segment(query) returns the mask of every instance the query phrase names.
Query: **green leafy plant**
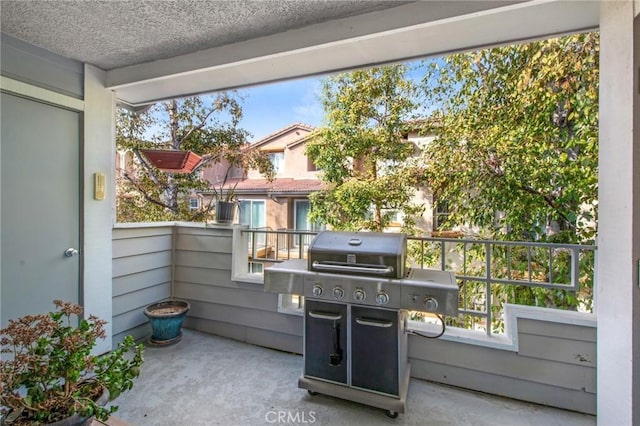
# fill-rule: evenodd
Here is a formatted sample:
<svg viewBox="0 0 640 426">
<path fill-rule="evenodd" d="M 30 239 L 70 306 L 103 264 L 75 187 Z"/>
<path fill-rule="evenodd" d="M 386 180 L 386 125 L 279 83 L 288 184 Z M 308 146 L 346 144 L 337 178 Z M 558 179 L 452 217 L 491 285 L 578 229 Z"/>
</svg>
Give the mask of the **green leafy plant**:
<svg viewBox="0 0 640 426">
<path fill-rule="evenodd" d="M 3 358 L 0 362 L 0 411 L 6 425 L 35 425 L 51 423 L 75 415 L 106 420 L 118 407 L 113 405 L 106 407 L 96 401 L 107 390 L 111 399 L 115 399 L 122 392 L 132 388 L 134 379 L 138 377 L 143 360 L 143 344 L 136 345 L 132 337 L 128 336 L 111 352 L 101 355 L 91 354 L 98 338 L 105 338 L 105 322 L 92 315 L 87 319 L 81 318 L 83 310 L 81 306 L 55 299 L 56 310 L 47 314 L 29 315 L 10 321 L 8 326 L 0 330 L 0 345 Z"/>
</svg>

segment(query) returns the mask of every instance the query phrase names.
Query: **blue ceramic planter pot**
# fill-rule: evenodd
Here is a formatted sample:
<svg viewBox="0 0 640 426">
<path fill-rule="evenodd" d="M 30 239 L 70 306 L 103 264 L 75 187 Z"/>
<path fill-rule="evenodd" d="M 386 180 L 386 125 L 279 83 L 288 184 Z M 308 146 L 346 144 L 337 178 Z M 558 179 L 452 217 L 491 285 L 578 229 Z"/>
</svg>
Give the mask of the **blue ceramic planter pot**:
<svg viewBox="0 0 640 426">
<path fill-rule="evenodd" d="M 190 308 L 190 303 L 182 301 L 166 301 L 152 304 L 145 308 L 144 313 L 149 319 L 152 329 L 152 335 L 149 342 L 158 345 L 165 345 L 175 343 L 180 340 L 182 335 L 181 330 L 182 324 L 186 315 Z"/>
</svg>

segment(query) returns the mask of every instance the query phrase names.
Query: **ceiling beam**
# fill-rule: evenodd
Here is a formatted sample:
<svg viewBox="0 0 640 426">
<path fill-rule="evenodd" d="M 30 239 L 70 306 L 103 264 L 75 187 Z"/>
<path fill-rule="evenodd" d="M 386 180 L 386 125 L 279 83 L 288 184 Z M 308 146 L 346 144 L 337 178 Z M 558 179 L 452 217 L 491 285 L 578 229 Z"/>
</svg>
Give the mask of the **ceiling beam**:
<svg viewBox="0 0 640 426">
<path fill-rule="evenodd" d="M 592 1 L 535 0 L 524 2 L 419 2 L 369 14 L 312 26 L 306 28 L 154 62 L 107 71 L 107 87 L 113 90 L 122 102 L 132 105 L 138 105 L 169 98 L 241 87 L 287 79 L 443 54 L 597 28 L 599 20 L 599 3 Z"/>
</svg>

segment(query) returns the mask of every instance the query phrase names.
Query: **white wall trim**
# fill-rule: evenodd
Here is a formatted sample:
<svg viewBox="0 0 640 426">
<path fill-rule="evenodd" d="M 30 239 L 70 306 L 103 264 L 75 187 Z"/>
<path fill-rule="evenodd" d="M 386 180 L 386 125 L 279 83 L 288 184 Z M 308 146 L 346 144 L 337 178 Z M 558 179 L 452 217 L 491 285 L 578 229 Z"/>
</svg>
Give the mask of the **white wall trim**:
<svg viewBox="0 0 640 426">
<path fill-rule="evenodd" d="M 213 228 L 230 230 L 230 225 L 220 225 L 212 223 L 196 222 L 170 221 L 162 221 L 160 222 L 134 222 L 128 223 L 124 222 L 120 223 L 116 223 L 112 226 L 115 229 L 149 228 L 154 228 L 172 226 L 191 228 L 209 229 Z"/>
<path fill-rule="evenodd" d="M 519 348 L 518 335 L 518 318 L 527 319 L 563 324 L 596 328 L 597 324 L 596 315 L 588 313 L 549 308 L 509 304 L 504 304 L 505 334 L 486 335 L 483 331 L 470 330 L 452 327 L 447 328 L 445 333 L 440 339 L 473 345 L 518 352 Z M 409 321 L 409 329 L 420 331 L 430 334 L 437 334 L 440 330 L 440 325 L 415 321 Z"/>
<path fill-rule="evenodd" d="M 26 83 L 4 76 L 0 76 L 0 89 L 5 92 L 34 99 L 58 106 L 77 111 L 84 111 L 84 101 L 76 98 Z"/>
</svg>

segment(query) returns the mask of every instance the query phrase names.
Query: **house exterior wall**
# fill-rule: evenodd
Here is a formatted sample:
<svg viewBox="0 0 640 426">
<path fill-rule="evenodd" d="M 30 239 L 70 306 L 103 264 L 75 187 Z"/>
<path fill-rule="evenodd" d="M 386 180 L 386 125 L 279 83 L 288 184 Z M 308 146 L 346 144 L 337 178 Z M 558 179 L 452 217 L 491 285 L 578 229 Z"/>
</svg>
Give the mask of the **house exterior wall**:
<svg viewBox="0 0 640 426">
<path fill-rule="evenodd" d="M 232 229 L 228 227 L 203 228 L 202 226 L 180 226 L 176 233 L 175 272 L 174 297 L 189 301 L 192 307 L 185 322 L 185 327 L 207 332 L 262 346 L 275 348 L 292 352 L 300 352 L 302 345 L 302 320 L 298 317 L 277 313 L 278 294 L 264 293 L 261 285 L 231 281 L 232 250 Z"/>
<path fill-rule="evenodd" d="M 104 87 L 105 73 L 99 69 L 52 53 L 2 34 L 0 69 L 3 81 L 3 91 L 59 107 L 80 112 L 84 134 L 79 134 L 82 156 L 78 176 L 82 193 L 75 194 L 81 202 L 81 212 L 80 229 L 82 246 L 78 246 L 80 267 L 78 294 L 86 312 L 104 318 L 111 318 L 111 233 L 115 203 L 113 182 L 114 176 L 113 154 L 115 150 L 114 136 L 115 116 L 115 99 L 113 93 Z M 105 200 L 95 200 L 93 196 L 93 175 L 97 172 L 104 173 L 107 184 Z M 104 352 L 111 349 L 111 324 L 106 324 L 107 338 L 97 343 L 95 352 Z M 53 185 L 53 182 L 43 182 L 44 185 Z M 47 269 L 46 265 L 33 266 Z"/>
<path fill-rule="evenodd" d="M 515 330 L 512 341 L 503 336 L 494 336 L 482 343 L 470 344 L 461 332 L 473 333 L 478 339 L 478 332 L 449 330 L 443 339 L 427 339 L 416 336 L 409 336 L 409 358 L 413 377 L 595 415 L 596 330 L 594 317 L 586 314 L 531 307 L 514 307 L 508 317 L 509 325 Z M 188 301 L 192 307 L 184 323 L 185 327 L 279 350 L 302 353 L 303 316 L 278 313 L 278 295 L 264 292 L 262 283 L 233 281 L 231 277 L 231 266 L 238 249 L 233 247 L 233 227 L 184 223 L 176 226 L 175 236 L 173 297 Z M 114 328 L 118 330 L 118 338 L 128 331 L 141 338 L 150 333 L 142 313 L 144 305 L 168 296 L 170 228 L 164 225 L 142 229 L 114 229 Z"/>
<path fill-rule="evenodd" d="M 217 182 L 222 182 L 229 167 L 229 163 L 225 160 L 213 164 L 209 167 L 202 168 L 203 179 L 207 180 L 212 183 Z M 244 175 L 244 171 L 241 169 L 233 166 L 229 172 L 228 179 L 242 178 Z"/>
<path fill-rule="evenodd" d="M 142 312 L 147 305 L 169 298 L 173 264 L 172 259 L 173 225 L 155 224 L 149 227 L 144 224 L 123 224 L 117 226 L 113 231 L 112 280 L 112 295 L 113 317 L 112 321 L 114 346 L 127 335 L 131 335 L 137 339 L 141 339 L 151 334 L 151 329 L 146 318 Z"/>
<path fill-rule="evenodd" d="M 318 171 L 314 170 L 309 170 L 309 160 L 305 153 L 306 143 L 300 143 L 285 150 L 284 163 L 284 172 L 279 176 L 285 178 L 308 179 L 319 179 Z"/>
<path fill-rule="evenodd" d="M 305 143 L 294 143 L 311 132 L 307 130 L 299 127 L 293 127 L 292 129 L 265 142 L 257 142 L 260 150 L 269 153 L 275 153 L 280 152 L 284 153 L 284 162 L 282 172 L 277 174 L 276 177 L 285 178 L 308 179 L 317 179 L 317 172 L 308 170 L 307 162 L 307 158 L 305 154 Z M 263 178 L 257 170 L 249 170 L 246 175 L 250 179 L 261 179 Z"/>
</svg>

